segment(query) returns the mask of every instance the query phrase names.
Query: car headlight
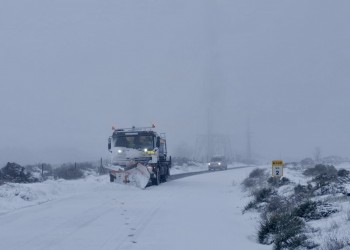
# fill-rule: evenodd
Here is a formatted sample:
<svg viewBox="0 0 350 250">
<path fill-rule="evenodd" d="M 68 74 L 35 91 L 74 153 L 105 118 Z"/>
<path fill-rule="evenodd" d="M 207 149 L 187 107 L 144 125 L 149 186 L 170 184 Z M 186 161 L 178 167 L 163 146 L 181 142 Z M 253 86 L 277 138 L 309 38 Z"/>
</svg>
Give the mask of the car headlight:
<svg viewBox="0 0 350 250">
<path fill-rule="evenodd" d="M 122 150 L 120 149 L 119 148 L 117 152 L 119 153 L 122 153 Z"/>
<path fill-rule="evenodd" d="M 218 165 L 221 165 L 221 162 L 219 162 Z"/>
<path fill-rule="evenodd" d="M 208 163 L 208 166 L 210 166 L 210 163 Z"/>
</svg>

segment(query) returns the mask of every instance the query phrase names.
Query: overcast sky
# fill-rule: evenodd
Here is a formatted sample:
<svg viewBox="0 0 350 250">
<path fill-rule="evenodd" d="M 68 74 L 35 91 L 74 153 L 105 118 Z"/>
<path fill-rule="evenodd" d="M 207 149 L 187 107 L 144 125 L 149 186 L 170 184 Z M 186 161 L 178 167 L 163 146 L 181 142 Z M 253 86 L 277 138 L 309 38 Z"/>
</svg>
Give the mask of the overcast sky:
<svg viewBox="0 0 350 250">
<path fill-rule="evenodd" d="M 107 139 L 112 132 L 111 127 L 147 126 L 155 122 L 161 132 L 167 132 L 169 150 L 174 154 L 184 148 L 193 149 L 198 136 L 208 131 L 208 109 L 215 133 L 226 134 L 232 141 L 232 146 L 238 154 L 245 154 L 247 126 L 249 120 L 253 154 L 267 160 L 279 158 L 290 160 L 313 155 L 315 147 L 320 147 L 323 155 L 350 156 L 349 138 L 350 134 L 350 0 L 326 1 L 317 0 L 299 1 L 224 0 L 220 1 L 198 0 L 93 0 L 30 0 L 0 0 L 0 163 L 17 162 L 22 164 L 42 162 L 57 163 L 72 161 L 96 160 L 107 155 Z"/>
</svg>

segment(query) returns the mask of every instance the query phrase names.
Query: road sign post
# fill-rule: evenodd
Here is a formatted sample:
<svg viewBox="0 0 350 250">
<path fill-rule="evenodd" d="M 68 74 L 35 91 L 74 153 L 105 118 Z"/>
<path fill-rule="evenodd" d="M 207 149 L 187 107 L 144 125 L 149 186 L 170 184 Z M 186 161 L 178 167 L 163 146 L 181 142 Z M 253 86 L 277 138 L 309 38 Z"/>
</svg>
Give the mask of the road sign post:
<svg viewBox="0 0 350 250">
<path fill-rule="evenodd" d="M 273 160 L 272 163 L 272 176 L 274 177 L 281 178 L 283 175 L 283 166 L 284 164 L 282 160 Z"/>
</svg>

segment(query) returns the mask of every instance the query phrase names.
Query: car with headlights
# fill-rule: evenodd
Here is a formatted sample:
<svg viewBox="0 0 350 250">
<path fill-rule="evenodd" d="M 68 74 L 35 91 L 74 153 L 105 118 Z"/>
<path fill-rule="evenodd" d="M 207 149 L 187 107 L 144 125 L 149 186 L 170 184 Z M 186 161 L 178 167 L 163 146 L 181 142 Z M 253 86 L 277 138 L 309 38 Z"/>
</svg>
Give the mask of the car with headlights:
<svg viewBox="0 0 350 250">
<path fill-rule="evenodd" d="M 220 156 L 215 156 L 214 158 L 213 156 L 208 164 L 208 169 L 209 171 L 216 170 L 227 170 L 227 163 L 224 157 Z"/>
</svg>

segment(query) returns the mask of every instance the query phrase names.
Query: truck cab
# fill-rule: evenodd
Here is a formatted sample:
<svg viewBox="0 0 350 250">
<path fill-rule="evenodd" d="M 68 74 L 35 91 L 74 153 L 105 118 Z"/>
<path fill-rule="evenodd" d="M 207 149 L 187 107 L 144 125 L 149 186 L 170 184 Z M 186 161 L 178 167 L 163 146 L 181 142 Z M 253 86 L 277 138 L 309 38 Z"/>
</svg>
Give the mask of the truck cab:
<svg viewBox="0 0 350 250">
<path fill-rule="evenodd" d="M 165 182 L 169 176 L 171 164 L 171 157 L 168 158 L 165 134 L 159 134 L 152 129 L 155 127 L 145 128 L 137 128 L 133 127 L 129 129 L 115 129 L 108 141 L 108 149 L 111 153 L 111 165 L 121 167 L 125 171 L 134 168 L 140 164 L 146 168 L 150 174 L 150 179 L 153 184 L 157 185 L 161 182 Z M 113 172 L 111 172 L 111 181 L 113 178 Z"/>
</svg>

